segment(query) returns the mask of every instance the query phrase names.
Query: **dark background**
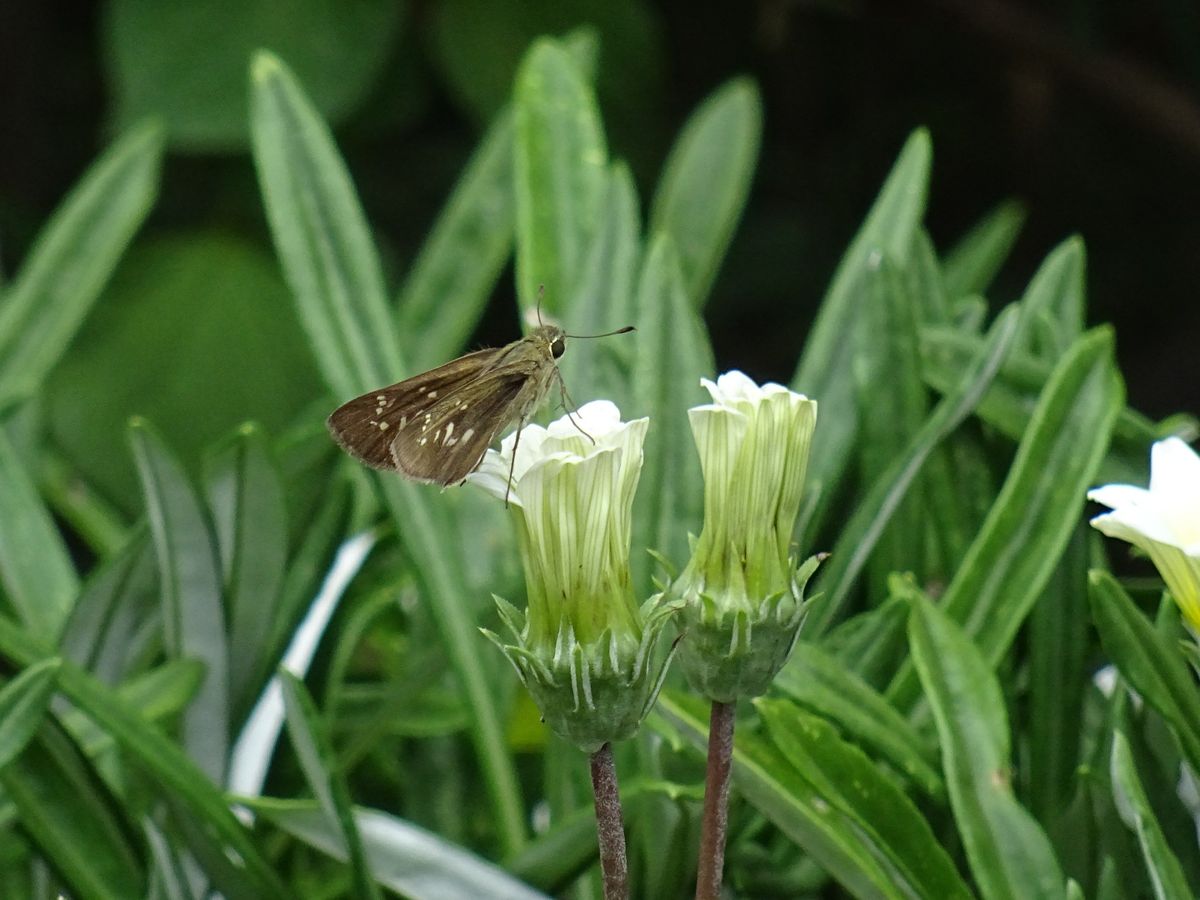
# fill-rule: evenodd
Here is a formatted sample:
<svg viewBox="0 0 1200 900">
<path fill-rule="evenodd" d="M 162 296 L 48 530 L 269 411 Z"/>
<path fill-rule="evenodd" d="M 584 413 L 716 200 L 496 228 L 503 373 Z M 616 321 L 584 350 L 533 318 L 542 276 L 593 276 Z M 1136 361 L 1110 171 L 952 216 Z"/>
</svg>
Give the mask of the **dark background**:
<svg viewBox="0 0 1200 900">
<path fill-rule="evenodd" d="M 1016 197 L 1029 212 L 1025 229 L 992 291 L 993 306 L 1018 294 L 1045 254 L 1073 232 L 1087 241 L 1091 322 L 1114 321 L 1132 404 L 1154 416 L 1200 408 L 1193 349 L 1200 330 L 1200 6 L 1190 0 L 1149 0 L 1145 3 L 936 0 L 906 3 L 769 1 L 744 3 L 453 0 L 394 5 L 372 0 L 290 4 L 196 0 L 187 15 L 207 17 L 201 30 L 154 0 L 120 0 L 98 5 L 32 0 L 5 0 L 0 11 L 0 259 L 9 278 L 57 202 L 116 133 L 148 110 L 166 114 L 172 138 L 159 203 L 53 384 L 46 416 L 63 446 L 136 410 L 201 439 L 251 414 L 280 429 L 303 403 L 321 394 L 279 281 L 244 135 L 245 49 L 263 43 L 291 63 L 331 120 L 396 284 L 492 112 L 504 101 L 518 57 L 531 36 L 592 22 L 602 38 L 598 89 L 612 153 L 629 159 L 647 207 L 662 160 L 689 111 L 727 78 L 748 72 L 764 92 L 766 135 L 753 193 L 707 312 L 720 365 L 786 381 L 825 285 L 907 134 L 919 124 L 931 128 L 935 153 L 928 226 L 943 251 L 997 202 Z M 516 331 L 508 277 L 476 336 L 480 344 L 510 339 Z M 137 346 L 179 345 L 178 358 L 146 362 L 157 381 L 138 382 Z M 263 378 L 266 352 L 276 408 L 254 410 L 255 381 Z M 96 387 L 98 371 L 122 383 Z"/>
</svg>

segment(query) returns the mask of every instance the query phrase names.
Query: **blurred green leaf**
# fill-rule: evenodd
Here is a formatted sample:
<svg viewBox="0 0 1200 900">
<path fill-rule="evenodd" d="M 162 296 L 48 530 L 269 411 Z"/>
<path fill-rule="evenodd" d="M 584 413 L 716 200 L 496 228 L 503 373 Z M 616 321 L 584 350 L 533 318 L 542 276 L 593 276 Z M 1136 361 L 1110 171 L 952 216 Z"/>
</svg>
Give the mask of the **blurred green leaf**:
<svg viewBox="0 0 1200 900">
<path fill-rule="evenodd" d="M 533 309 L 538 299 L 539 285 L 545 285 L 545 311 L 553 314 L 564 309 L 580 280 L 589 244 L 601 222 L 606 181 L 607 148 L 593 92 L 567 49 L 555 40 L 538 39 L 529 50 L 517 74 L 514 105 L 516 139 L 514 162 L 514 185 L 516 201 L 516 265 L 519 303 L 522 309 Z"/>
<path fill-rule="evenodd" d="M 265 900 L 289 897 L 271 866 L 259 853 L 246 830 L 232 814 L 222 793 L 181 749 L 157 728 L 146 721 L 138 709 L 115 696 L 112 691 L 73 663 L 64 661 L 59 671 L 58 686 L 62 694 L 112 736 L 133 761 L 159 781 L 173 801 L 181 806 L 195 822 L 202 823 L 215 840 L 220 841 L 242 875 L 243 885 Z M 21 666 L 31 666 L 49 655 L 45 646 L 31 634 L 5 618 L 0 616 L 0 654 Z"/>
<path fill-rule="evenodd" d="M 206 460 L 205 488 L 221 563 L 229 627 L 229 694 L 236 710 L 248 709 L 261 687 L 254 676 L 261 671 L 271 650 L 269 641 L 286 564 L 287 542 L 287 513 L 284 503 L 284 485 L 261 428 L 248 424 Z"/>
<path fill-rule="evenodd" d="M 864 681 L 877 688 L 892 674 L 895 659 L 904 652 L 907 645 L 906 629 L 908 605 L 904 597 L 897 596 L 894 594 L 876 608 L 860 613 L 838 624 L 819 639 L 820 645 Z"/>
<path fill-rule="evenodd" d="M 321 389 L 305 340 L 289 304 L 287 289 L 269 252 L 238 236 L 208 231 L 185 232 L 137 244 L 118 269 L 109 288 L 47 383 L 47 418 L 52 440 L 79 478 L 131 517 L 137 512 L 138 482 L 124 455 L 113 449 L 125 445 L 125 422 L 136 414 L 153 421 L 173 443 L 189 470 L 197 470 L 201 449 L 223 439 L 246 420 L 258 421 L 272 433 L 282 432 Z"/>
<path fill-rule="evenodd" d="M 286 278 L 325 379 L 338 397 L 346 398 L 396 380 L 404 369 L 385 295 L 383 279 L 370 232 L 347 171 L 327 127 L 293 75 L 274 54 L 260 50 L 252 63 L 251 118 L 253 149 L 271 229 Z"/>
<path fill-rule="evenodd" d="M 1111 776 L 1116 806 L 1122 820 L 1137 836 L 1155 897 L 1159 900 L 1172 900 L 1195 895 L 1188 883 L 1179 861 L 1170 848 L 1156 818 L 1140 779 L 1126 737 L 1118 730 L 1114 735 L 1111 760 Z"/>
<path fill-rule="evenodd" d="M 1044 316 L 1048 327 L 1042 341 L 1036 332 L 1023 338 L 1021 350 L 1032 349 L 1035 355 L 1053 363 L 1064 353 L 1083 331 L 1085 311 L 1085 272 L 1086 266 L 1084 246 L 1080 238 L 1074 237 L 1066 240 L 1047 255 L 1031 280 L 1022 298 L 1022 306 L 1036 316 Z"/>
<path fill-rule="evenodd" d="M 177 658 L 199 658 L 206 666 L 205 680 L 195 701 L 188 708 L 183 721 L 183 743 L 190 755 L 215 783 L 223 783 L 230 742 L 229 648 L 227 644 L 221 573 L 210 527 L 198 498 L 177 461 L 145 420 L 134 420 L 130 427 L 130 439 L 143 486 L 147 515 L 159 565 L 164 642 L 169 654 Z"/>
<path fill-rule="evenodd" d="M 698 535 L 703 513 L 703 483 L 686 410 L 706 398 L 699 379 L 714 377 L 715 364 L 704 326 L 684 289 L 678 258 L 669 235 L 659 234 L 652 240 L 637 291 L 637 347 L 633 372 L 634 408 L 629 416 L 650 416 L 654 426 L 646 435 L 644 463 L 635 504 L 633 547 L 657 550 L 678 566 L 686 562 L 688 532 Z M 637 553 L 632 562 L 639 591 L 648 587 L 646 573 L 651 560 Z"/>
<path fill-rule="evenodd" d="M 1133 688 L 1166 720 L 1178 737 L 1186 758 L 1194 771 L 1200 771 L 1200 693 L 1180 651 L 1145 618 L 1113 577 L 1102 569 L 1089 572 L 1092 616 L 1106 651 Z"/>
<path fill-rule="evenodd" d="M 1018 237 L 1026 216 L 1024 206 L 1010 199 L 999 204 L 965 234 L 944 256 L 943 264 L 947 293 L 953 298 L 985 293 L 1007 258 Z"/>
<path fill-rule="evenodd" d="M 815 599 L 806 621 L 805 636 L 818 636 L 834 621 L 888 521 L 936 445 L 955 429 L 974 409 L 1015 341 L 1019 324 L 1019 310 L 1010 306 L 999 316 L 973 361 L 969 372 L 958 384 L 955 393 L 944 396 L 902 453 L 894 458 L 888 468 L 871 486 L 867 494 L 842 530 L 829 561 L 817 574 L 821 596 Z"/>
<path fill-rule="evenodd" d="M 264 195 L 279 255 L 323 374 L 341 400 L 394 380 L 403 369 L 383 294 L 382 275 L 358 200 L 333 140 L 295 80 L 277 59 L 264 52 L 257 55 L 252 72 L 253 143 Z M 486 664 L 478 654 L 478 635 L 465 604 L 469 596 L 463 574 L 462 551 L 446 504 L 435 502 L 427 487 L 395 477 L 380 479 L 379 486 L 405 548 L 411 556 L 425 606 L 442 639 L 472 710 L 472 735 L 498 820 L 497 826 L 506 849 L 512 852 L 523 843 L 525 826 L 513 763 L 506 747 Z"/>
<path fill-rule="evenodd" d="M 959 626 L 930 602 L 918 599 L 913 605 L 908 628 L 914 661 L 932 709 L 940 738 L 944 773 L 955 819 L 976 882 L 984 898 L 1059 898 L 1064 896 L 1064 876 L 1045 833 L 1012 795 L 1009 732 L 1003 697 L 988 661 Z"/>
<path fill-rule="evenodd" d="M 511 111 L 505 110 L 497 117 L 472 156 L 413 262 L 398 299 L 398 330 L 407 355 L 416 371 L 433 367 L 459 352 L 474 328 L 512 250 L 514 225 L 513 156 L 514 131 Z"/>
<path fill-rule="evenodd" d="M 23 751 L 43 720 L 50 700 L 55 691 L 57 674 L 62 662 L 59 658 L 49 658 L 41 661 L 25 669 L 0 690 L 0 770 Z"/>
<path fill-rule="evenodd" d="M 59 207 L 40 234 L 13 282 L 6 286 L 0 309 L 0 409 L 14 399 L 33 393 L 61 357 L 156 198 L 163 147 L 162 130 L 155 124 L 142 124 L 130 130 L 96 161 Z"/>
<path fill-rule="evenodd" d="M 64 542 L 2 426 L 0 426 L 0 571 L 0 580 L 11 606 L 23 622 L 40 637 L 56 642 L 79 593 L 79 580 Z"/>
<path fill-rule="evenodd" d="M 360 808 L 354 812 L 357 828 L 362 837 L 366 856 L 380 883 L 404 896 L 418 899 L 485 897 L 495 900 L 546 900 L 544 895 L 515 880 L 502 870 L 468 851 L 406 821 L 375 810 Z M 264 800 L 257 800 L 252 806 L 278 827 L 335 858 L 344 858 L 345 853 L 323 812 L 311 803 Z"/>
<path fill-rule="evenodd" d="M 894 863 L 878 842 L 878 835 L 859 818 L 857 809 L 823 789 L 838 783 L 848 774 L 841 766 L 834 772 L 812 771 L 822 787 L 809 780 L 808 773 L 797 768 L 783 752 L 762 736 L 741 730 L 736 734 L 733 762 L 733 784 L 736 792 L 742 796 L 856 897 L 910 898 L 914 896 L 912 884 L 899 877 Z M 707 745 L 707 705 L 700 697 L 663 692 L 655 709 L 684 739 L 701 751 Z M 858 766 L 848 763 L 858 776 Z"/>
<path fill-rule="evenodd" d="M 797 647 L 790 661 L 778 675 L 773 686 L 804 708 L 836 724 L 844 735 L 874 751 L 927 795 L 937 799 L 945 790 L 940 774 L 930 762 L 935 760 L 931 750 L 904 717 L 877 692 L 847 667 L 812 643 L 802 642 Z"/>
<path fill-rule="evenodd" d="M 820 424 L 815 433 L 808 481 L 823 486 L 823 506 L 827 506 L 852 456 L 851 452 L 858 426 L 855 396 L 854 358 L 858 348 L 857 334 L 863 305 L 869 301 L 864 278 L 870 260 L 881 255 L 903 270 L 924 212 L 931 160 L 931 145 L 928 133 L 922 129 L 911 134 L 859 231 L 838 266 L 808 336 L 790 387 L 817 400 L 820 405 Z"/>
<path fill-rule="evenodd" d="M 651 209 L 649 231 L 669 233 L 677 249 L 688 297 L 700 308 L 704 305 L 744 208 L 759 155 L 762 127 L 762 101 L 753 80 L 743 77 L 732 80 L 710 95 L 689 117 L 668 156 Z"/>
<path fill-rule="evenodd" d="M 121 123 L 151 113 L 164 119 L 172 143 L 191 152 L 221 152 L 244 149 L 247 140 L 245 68 L 254 51 L 265 46 L 289 61 L 310 87 L 315 104 L 325 118 L 339 122 L 359 106 L 379 76 L 393 46 L 406 4 L 383 0 L 362 0 L 350 5 L 314 0 L 290 0 L 285 14 L 270 0 L 196 0 L 183 4 L 159 3 L 154 0 L 109 0 L 103 22 L 106 67 L 113 89 L 116 118 Z"/>
<path fill-rule="evenodd" d="M 61 729 L 47 725 L 19 757 L 0 770 L 0 782 L 8 799 L 16 805 L 21 826 L 46 860 L 51 861 L 70 889 L 72 896 L 88 900 L 126 900 L 144 895 L 144 871 L 132 838 L 132 829 L 123 804 L 108 791 L 86 759 Z"/>
<path fill-rule="evenodd" d="M 865 848 L 893 873 L 894 887 L 904 895 L 943 900 L 970 897 L 970 893 L 924 817 L 899 788 L 855 746 L 842 740 L 833 726 L 821 718 L 803 713 L 789 703 L 762 699 L 756 704 L 766 723 L 771 740 L 794 767 L 812 782 L 820 797 L 843 813 L 859 831 Z"/>
<path fill-rule="evenodd" d="M 1124 402 L 1124 388 L 1113 361 L 1113 334 L 1102 326 L 1080 337 L 1055 368 L 1019 446 L 1007 478 L 985 522 L 943 595 L 941 609 L 970 635 L 991 665 L 998 664 L 1054 569 L 1082 512 L 1085 494 L 1108 447 L 1116 417 Z M 904 665 L 887 694 L 901 708 L 915 700 L 918 685 L 910 663 Z"/>
<path fill-rule="evenodd" d="M 287 671 L 280 671 L 279 676 L 291 740 L 307 782 L 317 799 L 326 822 L 334 828 L 338 847 L 348 857 L 353 877 L 354 896 L 365 900 L 381 897 L 356 826 L 348 790 L 338 770 L 338 765 L 314 703 L 300 680 Z"/>
</svg>

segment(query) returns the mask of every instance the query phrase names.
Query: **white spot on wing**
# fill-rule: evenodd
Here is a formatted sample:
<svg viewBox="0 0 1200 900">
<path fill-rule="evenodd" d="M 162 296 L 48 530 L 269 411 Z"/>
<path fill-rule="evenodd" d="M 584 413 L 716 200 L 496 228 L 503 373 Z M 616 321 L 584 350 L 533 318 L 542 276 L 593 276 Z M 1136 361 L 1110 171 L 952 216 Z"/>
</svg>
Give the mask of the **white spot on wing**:
<svg viewBox="0 0 1200 900">
<path fill-rule="evenodd" d="M 474 429 L 468 429 L 462 434 L 462 439 L 464 442 L 469 440 L 475 433 Z"/>
<path fill-rule="evenodd" d="M 435 390 L 433 390 L 428 392 L 429 399 L 434 399 L 438 396 L 438 392 Z"/>
<path fill-rule="evenodd" d="M 378 426 L 380 431 L 385 431 L 389 428 L 389 424 L 386 422 L 380 422 Z"/>
</svg>

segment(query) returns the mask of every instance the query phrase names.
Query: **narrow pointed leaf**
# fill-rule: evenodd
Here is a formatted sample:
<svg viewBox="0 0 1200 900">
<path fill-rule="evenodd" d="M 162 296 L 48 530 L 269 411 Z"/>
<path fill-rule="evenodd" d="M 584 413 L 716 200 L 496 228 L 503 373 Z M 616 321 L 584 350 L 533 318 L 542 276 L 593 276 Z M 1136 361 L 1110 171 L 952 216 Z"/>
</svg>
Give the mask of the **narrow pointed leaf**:
<svg viewBox="0 0 1200 900">
<path fill-rule="evenodd" d="M 704 305 L 744 208 L 758 159 L 762 128 L 762 100 L 753 81 L 745 77 L 732 80 L 705 99 L 689 118 L 667 158 L 650 213 L 650 231 L 668 233 L 675 242 L 688 295 L 697 306 Z"/>
<path fill-rule="evenodd" d="M 27 668 L 0 690 L 0 770 L 20 754 L 43 721 L 49 701 L 55 690 L 57 673 L 61 665 L 60 658 L 47 659 Z"/>
<path fill-rule="evenodd" d="M 14 398 L 31 394 L 65 351 L 156 198 L 163 147 L 163 132 L 157 124 L 140 124 L 117 141 L 90 169 L 59 207 L 41 233 L 13 282 L 6 287 L 0 310 L 0 408 Z"/>
<path fill-rule="evenodd" d="M 1024 224 L 1025 210 L 1020 204 L 1013 201 L 1005 201 L 992 210 L 958 241 L 944 257 L 943 266 L 948 294 L 954 298 L 985 293 L 1007 258 Z"/>
</svg>

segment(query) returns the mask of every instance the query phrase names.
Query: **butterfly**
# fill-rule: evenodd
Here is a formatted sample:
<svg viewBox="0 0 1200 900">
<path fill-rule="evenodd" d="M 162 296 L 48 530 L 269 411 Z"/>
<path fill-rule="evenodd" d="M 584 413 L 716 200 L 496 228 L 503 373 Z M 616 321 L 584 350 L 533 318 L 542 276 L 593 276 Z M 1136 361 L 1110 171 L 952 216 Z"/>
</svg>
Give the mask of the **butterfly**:
<svg viewBox="0 0 1200 900">
<path fill-rule="evenodd" d="M 521 428 L 543 402 L 556 380 L 562 390 L 565 403 L 567 396 L 556 362 L 564 353 L 567 337 L 600 337 L 568 335 L 557 325 L 540 324 L 524 337 L 505 346 L 472 352 L 398 383 L 362 395 L 336 408 L 326 423 L 336 442 L 355 459 L 375 469 L 393 470 L 415 481 L 445 485 L 459 484 L 478 467 L 488 447 L 512 421 L 518 422 L 517 442 Z M 630 326 L 607 334 L 619 334 L 635 330 Z"/>
</svg>

